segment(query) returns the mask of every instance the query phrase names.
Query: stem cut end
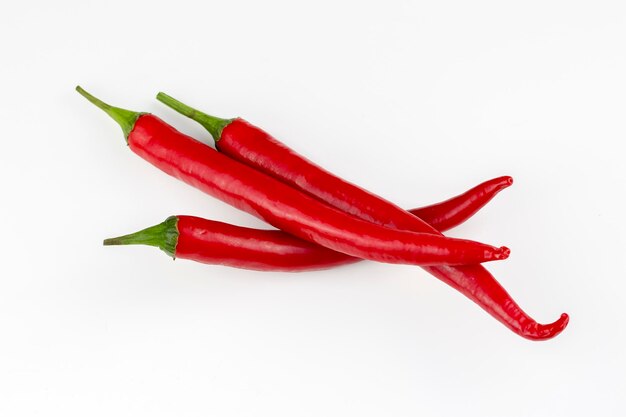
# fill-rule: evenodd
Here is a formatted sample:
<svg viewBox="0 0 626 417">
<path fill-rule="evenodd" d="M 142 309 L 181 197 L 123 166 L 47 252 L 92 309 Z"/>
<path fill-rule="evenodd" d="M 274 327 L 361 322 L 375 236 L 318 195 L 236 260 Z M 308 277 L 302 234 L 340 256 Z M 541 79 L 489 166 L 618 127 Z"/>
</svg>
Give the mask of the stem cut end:
<svg viewBox="0 0 626 417">
<path fill-rule="evenodd" d="M 125 139 L 128 143 L 128 137 L 131 131 L 132 131 L 137 120 L 144 113 L 136 112 L 112 106 L 102 101 L 89 93 L 81 87 L 77 85 L 76 91 L 96 106 L 104 111 L 119 124 L 123 131 Z"/>
<path fill-rule="evenodd" d="M 177 225 L 178 221 L 178 217 L 174 216 L 170 216 L 163 222 L 159 224 L 139 231 L 134 233 L 104 240 L 102 244 L 106 246 L 117 245 L 146 245 L 158 247 L 174 259 L 175 257 L 175 252 L 178 241 L 179 233 Z"/>
<path fill-rule="evenodd" d="M 162 92 L 159 92 L 156 97 L 160 101 L 169 107 L 183 115 L 188 117 L 202 125 L 211 135 L 216 143 L 220 140 L 223 129 L 235 119 L 224 119 L 209 115 L 191 107 L 185 104 Z"/>
</svg>

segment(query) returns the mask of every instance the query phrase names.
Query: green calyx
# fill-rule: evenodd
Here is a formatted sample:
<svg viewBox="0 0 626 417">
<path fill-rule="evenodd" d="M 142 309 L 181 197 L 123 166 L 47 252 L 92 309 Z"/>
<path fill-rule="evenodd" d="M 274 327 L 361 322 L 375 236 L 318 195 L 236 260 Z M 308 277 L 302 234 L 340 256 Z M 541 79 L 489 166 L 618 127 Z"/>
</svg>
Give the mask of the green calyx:
<svg viewBox="0 0 626 417">
<path fill-rule="evenodd" d="M 159 248 L 173 258 L 175 258 L 175 252 L 178 241 L 179 233 L 177 225 L 178 221 L 178 217 L 174 216 L 170 216 L 163 222 L 154 226 L 147 228 L 131 234 L 113 238 L 105 239 L 103 243 L 105 246 L 112 245 L 147 245 Z"/>
<path fill-rule="evenodd" d="M 145 113 L 137 112 L 115 107 L 103 102 L 86 91 L 79 86 L 77 86 L 75 90 L 96 106 L 104 111 L 118 123 L 122 129 L 126 140 L 128 143 L 128 137 L 133 128 L 138 118 Z"/>
<path fill-rule="evenodd" d="M 224 119 L 209 115 L 199 111 L 185 104 L 162 92 L 159 92 L 156 98 L 163 103 L 174 110 L 188 117 L 202 125 L 211 135 L 216 143 L 218 142 L 221 137 L 223 129 L 231 123 L 235 119 Z"/>
</svg>

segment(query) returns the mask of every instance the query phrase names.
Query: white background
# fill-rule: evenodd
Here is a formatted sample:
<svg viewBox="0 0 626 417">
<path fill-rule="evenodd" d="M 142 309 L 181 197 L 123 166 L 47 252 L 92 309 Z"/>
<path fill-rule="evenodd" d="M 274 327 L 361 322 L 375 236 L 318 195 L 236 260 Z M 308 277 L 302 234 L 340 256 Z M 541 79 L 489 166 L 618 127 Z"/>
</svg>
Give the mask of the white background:
<svg viewBox="0 0 626 417">
<path fill-rule="evenodd" d="M 624 416 L 626 381 L 624 311 L 626 227 L 624 148 L 626 137 L 626 11 L 621 2 L 463 2 L 344 2 L 212 1 L 196 2 L 32 1 L 0 5 L 1 236 L 0 319 L 0 416 L 350 416 Z M 511 259 L 488 267 L 526 310 L 540 322 L 553 321 L 563 310 L 571 314 L 570 326 L 554 340 L 536 343 L 519 338 L 467 300 L 416 267 L 364 263 L 323 272 L 296 274 L 260 273 L 175 261 L 150 247 L 103 248 L 101 240 L 158 223 L 171 214 L 189 214 L 261 228 L 264 224 L 167 176 L 129 152 L 115 123 L 73 91 L 76 83 L 114 105 L 156 113 L 185 132 L 207 140 L 204 130 L 153 100 L 159 89 L 217 116 L 243 116 L 332 171 L 408 208 L 444 199 L 489 178 L 509 173 L 517 181 L 480 213 L 450 234 L 511 247 Z"/>
</svg>

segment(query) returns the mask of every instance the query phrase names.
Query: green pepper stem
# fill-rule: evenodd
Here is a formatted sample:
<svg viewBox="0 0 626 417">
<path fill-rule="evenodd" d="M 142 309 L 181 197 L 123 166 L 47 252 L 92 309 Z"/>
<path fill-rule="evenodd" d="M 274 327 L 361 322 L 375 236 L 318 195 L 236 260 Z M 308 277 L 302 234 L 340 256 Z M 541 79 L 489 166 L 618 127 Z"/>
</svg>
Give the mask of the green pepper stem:
<svg viewBox="0 0 626 417">
<path fill-rule="evenodd" d="M 169 255 L 174 258 L 179 234 L 177 226 L 178 220 L 177 216 L 171 216 L 161 223 L 147 228 L 134 233 L 113 238 L 106 239 L 102 242 L 105 246 L 116 245 L 145 245 L 157 247 Z"/>
<path fill-rule="evenodd" d="M 218 142 L 225 127 L 233 121 L 233 119 L 224 119 L 209 115 L 193 108 L 185 104 L 162 92 L 159 92 L 156 98 L 169 107 L 183 115 L 188 117 L 202 125 L 211 135 L 216 143 Z"/>
<path fill-rule="evenodd" d="M 79 86 L 76 86 L 76 91 L 96 106 L 104 111 L 119 124 L 123 131 L 125 139 L 128 141 L 128 137 L 131 131 L 133 130 L 135 123 L 140 116 L 145 113 L 136 112 L 112 106 L 95 97 Z"/>
</svg>

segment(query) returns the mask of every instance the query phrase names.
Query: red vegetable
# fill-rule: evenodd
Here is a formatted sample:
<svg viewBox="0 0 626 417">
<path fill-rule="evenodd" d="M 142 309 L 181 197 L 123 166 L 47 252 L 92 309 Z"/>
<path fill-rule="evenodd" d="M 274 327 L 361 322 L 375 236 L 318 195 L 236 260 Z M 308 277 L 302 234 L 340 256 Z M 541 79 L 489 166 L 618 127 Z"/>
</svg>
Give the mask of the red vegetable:
<svg viewBox="0 0 626 417">
<path fill-rule="evenodd" d="M 140 244 L 158 247 L 174 258 L 188 259 L 204 263 L 264 271 L 306 271 L 323 269 L 361 261 L 361 259 L 348 256 L 297 238 L 278 230 L 261 230 L 241 227 L 191 216 L 171 216 L 162 223 L 132 234 L 105 240 L 104 245 L 121 245 Z M 510 181 L 504 178 L 486 182 L 461 195 L 440 204 L 412 210 L 417 213 L 426 210 L 433 215 L 433 219 L 453 219 L 457 224 L 465 220 L 460 214 L 478 211 L 477 205 L 491 198 L 501 189 L 509 185 Z M 452 215 L 448 215 L 440 210 L 444 207 L 450 208 Z"/>
<path fill-rule="evenodd" d="M 293 235 L 347 255 L 381 262 L 423 265 L 448 264 L 469 264 L 507 258 L 509 253 L 507 248 L 497 248 L 476 242 L 408 231 L 386 228 L 349 216 L 243 164 L 237 162 L 188 136 L 183 134 L 153 115 L 134 112 L 110 106 L 77 87 L 80 93 L 106 112 L 120 124 L 126 136 L 129 147 L 137 154 L 165 172 L 217 198 L 263 219 L 274 226 Z"/>
<path fill-rule="evenodd" d="M 419 232 L 440 234 L 437 231 L 401 208 L 361 188 L 342 180 L 298 154 L 262 130 L 241 119 L 222 119 L 204 114 L 160 92 L 157 99 L 179 112 L 199 122 L 211 133 L 219 150 L 233 158 L 245 163 L 319 199 L 352 215 L 381 225 Z M 482 307 L 486 311 L 512 330 L 523 337 L 534 340 L 548 339 L 557 335 L 566 327 L 569 319 L 565 313 L 555 322 L 547 325 L 540 324 L 528 316 L 488 271 L 478 264 L 459 267 L 447 266 L 427 267 L 426 270 L 462 293 Z"/>
<path fill-rule="evenodd" d="M 191 216 L 172 216 L 162 223 L 132 234 L 105 240 L 104 245 L 118 245 L 141 244 L 159 247 L 170 256 L 183 259 L 188 259 L 204 263 L 223 265 L 240 268 L 265 271 L 301 271 L 322 269 L 360 261 L 360 259 L 351 257 L 294 237 L 278 230 L 261 230 L 241 227 Z"/>
<path fill-rule="evenodd" d="M 418 217 L 439 231 L 443 232 L 457 226 L 464 221 L 475 214 L 478 210 L 488 203 L 498 192 L 512 184 L 514 180 L 509 176 L 502 176 L 482 183 L 476 186 L 462 194 L 451 198 L 443 202 L 408 211 Z"/>
</svg>

